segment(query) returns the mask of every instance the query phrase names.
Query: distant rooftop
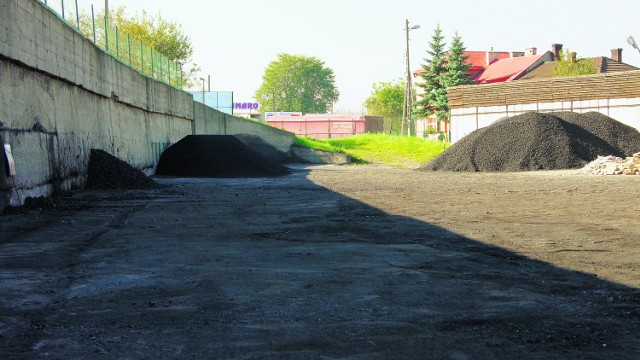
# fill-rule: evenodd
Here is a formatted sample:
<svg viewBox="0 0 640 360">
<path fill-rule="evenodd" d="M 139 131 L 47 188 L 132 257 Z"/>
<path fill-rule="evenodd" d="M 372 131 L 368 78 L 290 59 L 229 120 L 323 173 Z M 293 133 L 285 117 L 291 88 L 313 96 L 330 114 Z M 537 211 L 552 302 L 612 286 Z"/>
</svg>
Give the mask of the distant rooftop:
<svg viewBox="0 0 640 360">
<path fill-rule="evenodd" d="M 619 62 L 607 57 L 596 57 L 592 58 L 586 58 L 592 62 L 592 66 L 597 73 L 608 73 L 625 71 L 638 70 L 638 68 L 621 62 Z M 518 79 L 521 80 L 542 79 L 555 77 L 554 70 L 556 63 L 551 61 L 542 64 Z"/>
</svg>

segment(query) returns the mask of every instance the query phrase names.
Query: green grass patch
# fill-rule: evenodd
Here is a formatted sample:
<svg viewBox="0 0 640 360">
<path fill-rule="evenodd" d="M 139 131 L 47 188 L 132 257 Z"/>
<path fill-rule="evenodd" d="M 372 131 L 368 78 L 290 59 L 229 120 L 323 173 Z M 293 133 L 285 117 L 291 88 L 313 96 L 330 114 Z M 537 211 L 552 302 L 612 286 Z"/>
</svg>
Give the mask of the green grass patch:
<svg viewBox="0 0 640 360">
<path fill-rule="evenodd" d="M 435 141 L 429 141 L 421 138 L 380 134 L 363 134 L 346 138 L 322 140 L 307 138 L 296 138 L 296 143 L 303 146 L 326 151 L 347 153 L 356 159 L 355 163 L 371 163 L 404 168 L 416 168 L 437 156 L 450 145 Z"/>
</svg>

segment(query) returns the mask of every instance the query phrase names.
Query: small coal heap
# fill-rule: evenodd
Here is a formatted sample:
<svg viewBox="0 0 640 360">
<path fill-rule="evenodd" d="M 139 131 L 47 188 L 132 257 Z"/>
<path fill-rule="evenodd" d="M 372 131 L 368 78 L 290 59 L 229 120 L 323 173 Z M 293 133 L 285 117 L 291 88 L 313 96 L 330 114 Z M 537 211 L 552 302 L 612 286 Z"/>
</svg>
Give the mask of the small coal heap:
<svg viewBox="0 0 640 360">
<path fill-rule="evenodd" d="M 120 190 L 149 189 L 158 188 L 160 185 L 148 177 L 141 171 L 112 155 L 102 150 L 96 149 L 91 149 L 87 175 L 87 182 L 85 188 L 90 189 L 113 189 Z"/>
<path fill-rule="evenodd" d="M 233 136 L 225 135 L 189 135 L 165 150 L 161 156 L 156 171 L 156 175 L 186 177 L 239 178 L 282 176 L 290 174 L 290 170 L 278 163 L 269 160 L 253 150 Z"/>
<path fill-rule="evenodd" d="M 463 138 L 436 158 L 420 167 L 419 170 L 430 171 L 504 171 L 508 172 L 517 171 L 570 169 L 580 167 L 602 155 L 611 155 L 622 157 L 632 154 L 640 149 L 640 133 L 636 130 L 602 114 L 593 112 L 582 114 L 563 112 L 550 114 L 531 112 L 502 119 L 487 127 L 479 129 Z"/>
</svg>

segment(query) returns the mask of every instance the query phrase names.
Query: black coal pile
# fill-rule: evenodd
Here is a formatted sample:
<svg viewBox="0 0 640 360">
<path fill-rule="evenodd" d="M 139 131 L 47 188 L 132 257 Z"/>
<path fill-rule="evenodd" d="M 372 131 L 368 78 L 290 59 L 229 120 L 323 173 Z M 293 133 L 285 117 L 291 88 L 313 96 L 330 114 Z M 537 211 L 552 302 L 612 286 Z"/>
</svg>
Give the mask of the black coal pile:
<svg viewBox="0 0 640 360">
<path fill-rule="evenodd" d="M 90 155 L 88 168 L 86 188 L 91 189 L 114 189 L 119 190 L 150 189 L 157 188 L 160 186 L 155 181 L 148 177 L 141 171 L 112 155 L 102 150 L 96 149 L 92 149 Z"/>
<path fill-rule="evenodd" d="M 270 160 L 253 150 L 233 136 L 223 135 L 189 135 L 165 150 L 161 156 L 156 171 L 156 175 L 187 177 L 238 178 L 283 176 L 289 174 L 290 170 L 278 163 Z"/>
<path fill-rule="evenodd" d="M 289 155 L 286 153 L 280 151 L 268 143 L 260 137 L 255 135 L 242 134 L 233 136 L 246 145 L 252 150 L 258 153 L 266 158 L 272 162 L 276 163 L 281 164 L 289 160 Z"/>
<path fill-rule="evenodd" d="M 617 149 L 626 157 L 631 157 L 640 150 L 640 132 L 634 128 L 624 124 L 601 113 L 597 112 L 578 113 L 572 112 L 554 112 L 552 114 L 568 122 L 579 126 L 599 137 L 604 140 Z M 611 154 L 599 154 L 605 156 Z"/>
<path fill-rule="evenodd" d="M 484 171 L 492 172 L 509 171 L 549 170 L 579 168 L 601 155 L 623 156 L 623 152 L 600 137 L 573 122 L 566 121 L 552 114 L 531 112 L 503 119 L 487 127 L 479 129 L 468 135 L 446 150 L 439 156 L 419 168 L 424 171 Z M 610 123 L 616 120 L 608 119 L 601 120 Z"/>
</svg>

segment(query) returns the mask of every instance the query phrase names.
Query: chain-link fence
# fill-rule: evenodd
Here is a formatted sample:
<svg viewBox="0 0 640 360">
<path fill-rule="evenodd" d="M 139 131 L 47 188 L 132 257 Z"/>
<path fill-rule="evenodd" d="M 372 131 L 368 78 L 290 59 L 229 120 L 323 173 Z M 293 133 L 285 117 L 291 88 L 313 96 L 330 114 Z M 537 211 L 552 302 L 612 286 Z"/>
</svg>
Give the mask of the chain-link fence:
<svg viewBox="0 0 640 360">
<path fill-rule="evenodd" d="M 42 3 L 54 12 L 70 26 L 76 29 L 87 38 L 103 50 L 147 76 L 164 82 L 174 87 L 182 89 L 186 81 L 184 77 L 181 64 L 168 58 L 148 45 L 119 30 L 117 26 L 110 24 L 105 15 L 105 9 L 94 9 L 94 6 L 77 0 L 36 0 Z"/>
</svg>

